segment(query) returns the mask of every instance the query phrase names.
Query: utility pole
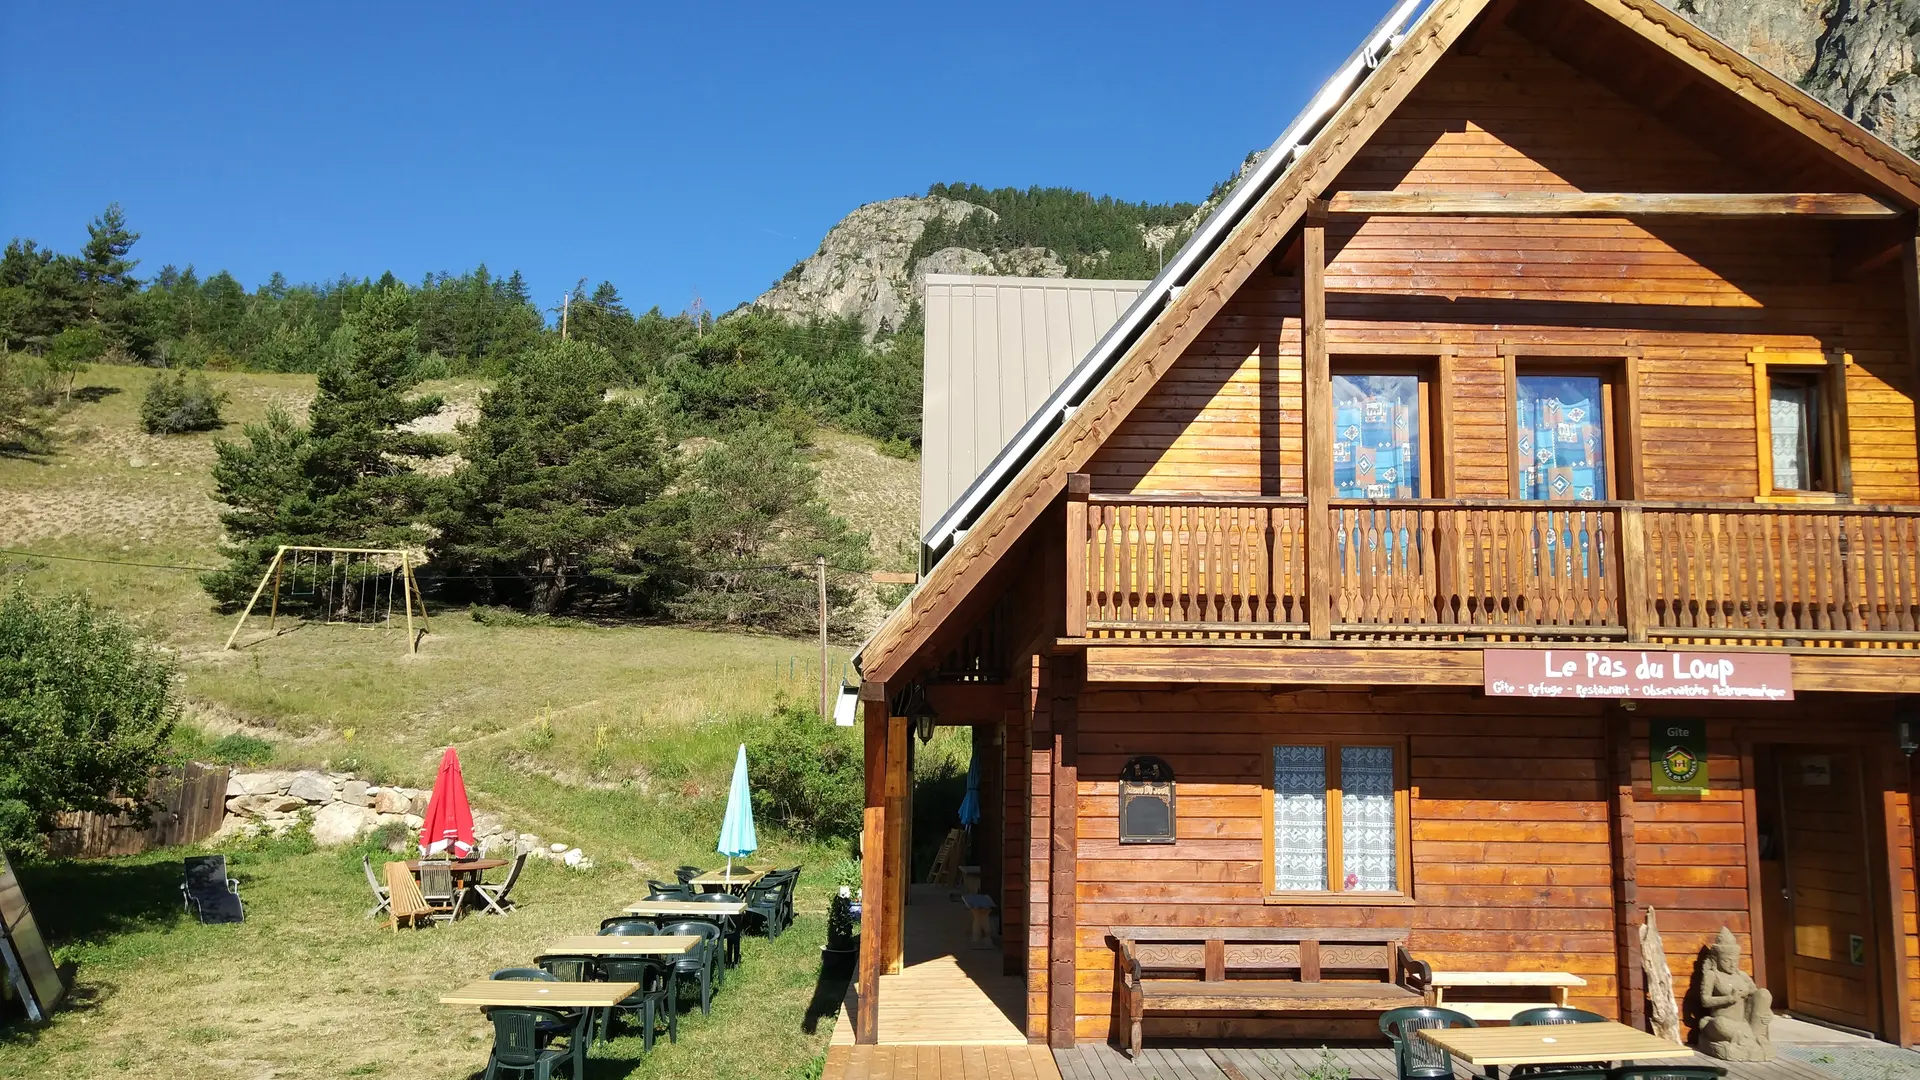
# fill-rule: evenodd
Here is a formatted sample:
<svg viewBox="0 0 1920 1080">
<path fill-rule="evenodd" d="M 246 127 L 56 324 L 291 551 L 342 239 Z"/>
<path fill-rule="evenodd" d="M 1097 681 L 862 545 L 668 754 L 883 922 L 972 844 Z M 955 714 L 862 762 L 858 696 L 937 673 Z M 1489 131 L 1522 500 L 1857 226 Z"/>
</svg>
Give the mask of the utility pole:
<svg viewBox="0 0 1920 1080">
<path fill-rule="evenodd" d="M 570 305 L 571 290 L 563 296 L 563 308 L 562 338 L 565 342 L 568 337 L 568 316 Z"/>
<path fill-rule="evenodd" d="M 821 690 L 821 717 L 830 722 L 833 718 L 829 688 L 828 626 L 828 602 L 825 555 L 820 555 L 816 561 L 818 593 Z"/>
</svg>

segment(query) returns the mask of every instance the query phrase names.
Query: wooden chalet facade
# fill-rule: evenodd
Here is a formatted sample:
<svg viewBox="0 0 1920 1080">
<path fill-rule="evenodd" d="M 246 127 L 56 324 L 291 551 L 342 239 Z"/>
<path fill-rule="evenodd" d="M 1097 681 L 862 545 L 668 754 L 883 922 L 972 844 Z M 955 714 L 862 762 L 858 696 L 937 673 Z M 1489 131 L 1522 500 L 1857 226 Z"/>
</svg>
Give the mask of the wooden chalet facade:
<svg viewBox="0 0 1920 1080">
<path fill-rule="evenodd" d="M 857 1039 L 880 1042 L 881 975 L 901 961 L 912 731 L 901 704 L 917 689 L 943 724 L 973 724 L 991 806 L 975 847 L 1001 918 L 1006 971 L 1026 977 L 1028 1038 L 1057 1046 L 1127 1037 L 1115 927 L 1385 928 L 1436 969 L 1571 971 L 1585 979 L 1572 1004 L 1644 1024 L 1640 922 L 1656 908 L 1677 990 L 1686 993 L 1700 947 L 1727 926 L 1778 1008 L 1915 1044 L 1920 978 L 1905 719 L 1920 715 L 1920 480 L 1914 405 L 1920 373 L 1919 166 L 1650 0 L 1437 0 L 1363 75 L 1049 437 L 1034 446 L 861 654 L 868 799 Z M 1146 1017 L 1145 1039 L 1308 1039 L 1377 1031 L 1366 1016 L 1225 1011 Z M 1172 843 L 1122 838 L 1121 774 L 1141 758 L 1172 771 Z M 1703 792 L 1655 792 L 1673 730 L 1703 753 Z"/>
</svg>

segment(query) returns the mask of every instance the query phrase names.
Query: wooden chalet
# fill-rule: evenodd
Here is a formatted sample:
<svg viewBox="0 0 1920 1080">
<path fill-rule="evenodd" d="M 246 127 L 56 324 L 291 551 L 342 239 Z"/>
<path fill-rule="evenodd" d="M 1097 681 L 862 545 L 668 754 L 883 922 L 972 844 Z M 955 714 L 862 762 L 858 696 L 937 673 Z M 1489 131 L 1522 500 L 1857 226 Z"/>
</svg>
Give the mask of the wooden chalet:
<svg viewBox="0 0 1920 1080">
<path fill-rule="evenodd" d="M 1573 973 L 1572 1005 L 1645 1025 L 1640 925 L 1655 908 L 1676 990 L 1686 995 L 1701 948 L 1726 926 L 1780 1010 L 1914 1045 L 1920 988 L 1909 777 L 1920 690 L 1920 479 L 1914 406 L 1920 371 L 1919 165 L 1651 0 L 1436 0 L 1397 11 L 931 533 L 923 582 L 859 653 L 866 744 L 865 915 L 854 1024 L 857 1041 L 887 1043 L 887 984 L 924 905 L 908 904 L 912 735 L 917 719 L 973 727 L 989 806 L 974 845 L 999 921 L 1002 971 L 1025 980 L 1024 1036 L 1056 1047 L 1131 1039 L 1125 942 L 1209 982 L 1248 963 L 1278 969 L 1281 981 L 1394 985 L 1400 949 L 1439 970 Z M 1144 1042 L 1377 1036 L 1370 997 L 1349 1008 L 1281 993 L 1270 1007 L 1145 1008 Z"/>
</svg>

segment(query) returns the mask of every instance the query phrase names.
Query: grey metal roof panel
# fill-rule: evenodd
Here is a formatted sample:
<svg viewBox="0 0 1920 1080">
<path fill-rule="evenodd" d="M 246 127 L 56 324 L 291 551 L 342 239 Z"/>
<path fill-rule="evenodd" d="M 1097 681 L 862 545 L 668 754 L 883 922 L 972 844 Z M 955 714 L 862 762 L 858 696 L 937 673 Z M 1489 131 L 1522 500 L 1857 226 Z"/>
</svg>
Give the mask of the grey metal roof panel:
<svg viewBox="0 0 1920 1080">
<path fill-rule="evenodd" d="M 925 368 L 921 473 L 921 527 L 923 536 L 980 475 L 1131 304 L 1148 282 L 929 274 L 925 286 Z"/>
</svg>

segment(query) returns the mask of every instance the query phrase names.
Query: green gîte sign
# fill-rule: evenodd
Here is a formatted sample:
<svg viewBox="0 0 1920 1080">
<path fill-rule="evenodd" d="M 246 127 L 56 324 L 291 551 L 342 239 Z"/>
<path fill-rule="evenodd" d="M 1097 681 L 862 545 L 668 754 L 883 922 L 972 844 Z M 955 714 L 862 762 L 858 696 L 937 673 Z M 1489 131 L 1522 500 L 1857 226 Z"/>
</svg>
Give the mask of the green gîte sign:
<svg viewBox="0 0 1920 1080">
<path fill-rule="evenodd" d="M 1650 724 L 1651 791 L 1655 795 L 1682 796 L 1704 796 L 1708 786 L 1708 760 L 1704 722 L 1655 719 Z"/>
</svg>

